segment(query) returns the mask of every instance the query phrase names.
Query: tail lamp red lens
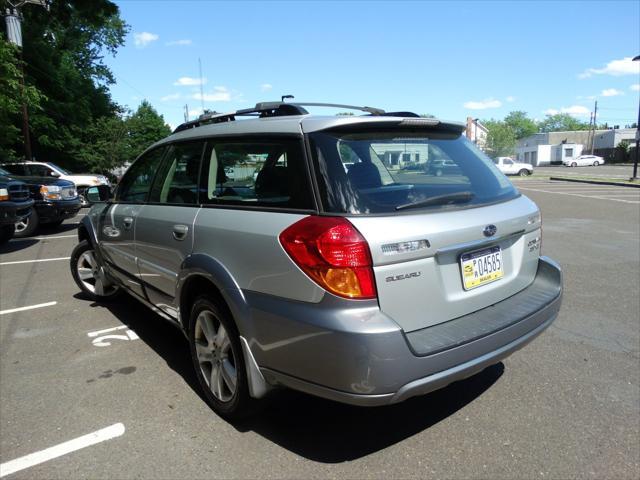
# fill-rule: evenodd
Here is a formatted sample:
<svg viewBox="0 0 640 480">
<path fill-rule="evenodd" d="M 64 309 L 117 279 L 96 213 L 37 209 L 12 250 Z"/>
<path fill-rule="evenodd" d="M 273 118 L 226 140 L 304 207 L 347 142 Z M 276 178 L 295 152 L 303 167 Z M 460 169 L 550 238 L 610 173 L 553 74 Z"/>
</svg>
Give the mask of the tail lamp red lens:
<svg viewBox="0 0 640 480">
<path fill-rule="evenodd" d="M 376 298 L 376 289 L 369 246 L 364 238 L 348 220 L 341 217 L 331 217 L 309 216 L 288 227 L 278 236 L 283 248 L 299 267 L 317 283 L 330 292 L 342 297 L 356 299 L 369 299 Z"/>
</svg>

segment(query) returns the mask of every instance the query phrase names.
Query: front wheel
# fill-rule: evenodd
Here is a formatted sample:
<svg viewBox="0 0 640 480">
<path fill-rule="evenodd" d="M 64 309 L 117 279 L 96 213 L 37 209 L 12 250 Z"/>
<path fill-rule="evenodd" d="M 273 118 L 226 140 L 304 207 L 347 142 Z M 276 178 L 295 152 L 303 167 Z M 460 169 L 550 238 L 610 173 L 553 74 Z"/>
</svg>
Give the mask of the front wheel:
<svg viewBox="0 0 640 480">
<path fill-rule="evenodd" d="M 519 172 L 519 176 L 524 177 L 525 177 L 531 174 L 530 173 L 529 170 L 525 169 L 521 169 Z"/>
<path fill-rule="evenodd" d="M 92 245 L 86 240 L 82 240 L 74 249 L 71 255 L 70 262 L 71 272 L 74 279 L 79 288 L 91 299 L 95 301 L 102 301 L 110 299 L 117 295 L 120 291 L 119 287 L 111 282 L 106 276 L 103 268 L 99 263 Z"/>
<path fill-rule="evenodd" d="M 189 336 L 190 351 L 197 378 L 209 403 L 217 413 L 229 419 L 237 419 L 246 416 L 250 411 L 253 400 L 250 398 L 245 363 L 239 338 L 236 327 L 227 311 L 207 296 L 201 296 L 195 302 L 191 310 Z"/>
<path fill-rule="evenodd" d="M 599 162 L 598 161 L 594 161 L 593 164 L 593 166 L 599 166 Z"/>
<path fill-rule="evenodd" d="M 571 167 L 577 167 L 577 163 L 576 162 L 572 162 L 571 165 Z"/>
<path fill-rule="evenodd" d="M 35 209 L 32 209 L 31 215 L 22 219 L 15 224 L 15 237 L 18 238 L 28 237 L 34 234 L 38 228 L 39 222 L 39 218 L 37 213 Z"/>
</svg>

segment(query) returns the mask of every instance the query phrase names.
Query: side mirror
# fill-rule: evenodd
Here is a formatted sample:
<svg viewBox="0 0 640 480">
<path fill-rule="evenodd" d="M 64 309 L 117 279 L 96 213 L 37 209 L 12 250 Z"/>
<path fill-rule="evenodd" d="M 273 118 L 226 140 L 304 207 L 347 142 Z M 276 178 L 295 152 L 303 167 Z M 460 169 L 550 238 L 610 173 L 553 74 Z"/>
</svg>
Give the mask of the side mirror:
<svg viewBox="0 0 640 480">
<path fill-rule="evenodd" d="M 57 178 L 59 178 L 61 175 L 58 173 L 54 171 L 51 171 L 50 174 L 50 176 Z"/>
<path fill-rule="evenodd" d="M 88 201 L 92 203 L 97 203 L 104 202 L 108 201 L 111 197 L 111 193 L 109 185 L 101 185 L 88 188 L 86 195 Z"/>
</svg>

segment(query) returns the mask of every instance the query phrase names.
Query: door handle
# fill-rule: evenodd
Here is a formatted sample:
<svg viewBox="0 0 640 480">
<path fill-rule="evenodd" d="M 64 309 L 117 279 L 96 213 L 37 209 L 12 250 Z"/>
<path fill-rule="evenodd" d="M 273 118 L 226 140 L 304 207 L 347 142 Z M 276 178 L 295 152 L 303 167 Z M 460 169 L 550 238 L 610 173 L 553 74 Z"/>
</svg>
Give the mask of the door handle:
<svg viewBox="0 0 640 480">
<path fill-rule="evenodd" d="M 133 218 L 131 217 L 127 217 L 123 218 L 123 225 L 126 230 L 130 229 L 133 223 Z"/>
<path fill-rule="evenodd" d="M 173 237 L 177 240 L 181 241 L 185 239 L 187 235 L 189 227 L 185 225 L 174 225 L 173 228 Z"/>
</svg>

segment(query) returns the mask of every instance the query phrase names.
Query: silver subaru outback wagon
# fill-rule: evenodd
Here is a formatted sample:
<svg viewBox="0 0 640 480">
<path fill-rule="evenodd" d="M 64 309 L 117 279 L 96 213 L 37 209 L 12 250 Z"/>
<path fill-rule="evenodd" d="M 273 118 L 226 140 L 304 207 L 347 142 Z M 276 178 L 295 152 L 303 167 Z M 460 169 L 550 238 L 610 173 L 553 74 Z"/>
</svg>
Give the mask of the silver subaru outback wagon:
<svg viewBox="0 0 640 480">
<path fill-rule="evenodd" d="M 462 136 L 463 125 L 420 117 L 410 112 L 389 113 L 364 106 L 362 116 L 314 116 L 303 108 L 311 104 L 272 102 L 228 114 L 206 115 L 178 127 L 172 135 L 152 146 L 134 162 L 118 185 L 113 199 L 96 203 L 78 228 L 79 243 L 71 256 L 71 271 L 80 289 L 93 299 L 107 301 L 125 291 L 180 327 L 189 340 L 192 362 L 206 397 L 216 412 L 231 419 L 244 415 L 273 388 L 284 386 L 333 400 L 361 406 L 387 405 L 430 392 L 476 373 L 508 356 L 540 334 L 557 317 L 562 297 L 562 271 L 554 261 L 541 255 L 541 217 L 538 207 L 515 188 L 490 159 Z"/>
</svg>

